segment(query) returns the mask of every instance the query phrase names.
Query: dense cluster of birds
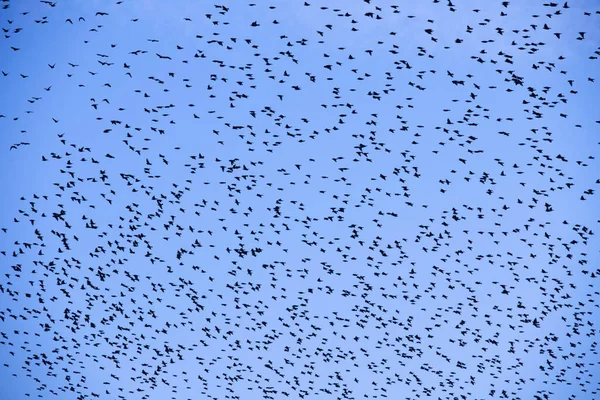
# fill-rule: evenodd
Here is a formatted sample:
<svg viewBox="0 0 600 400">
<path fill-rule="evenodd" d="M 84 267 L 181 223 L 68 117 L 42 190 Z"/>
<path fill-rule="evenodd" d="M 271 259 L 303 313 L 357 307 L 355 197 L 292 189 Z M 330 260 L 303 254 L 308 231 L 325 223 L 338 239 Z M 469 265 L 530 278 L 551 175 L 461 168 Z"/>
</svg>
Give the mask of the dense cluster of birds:
<svg viewBox="0 0 600 400">
<path fill-rule="evenodd" d="M 188 1 L 32 2 L 0 0 L 0 121 L 3 180 L 0 297 L 0 378 L 5 398 L 118 399 L 298 399 L 421 398 L 444 399 L 600 399 L 600 357 L 598 353 L 599 204 L 597 199 L 599 139 L 600 3 L 590 2 L 432 0 L 409 2 L 374 0 L 320 0 L 214 4 Z"/>
</svg>

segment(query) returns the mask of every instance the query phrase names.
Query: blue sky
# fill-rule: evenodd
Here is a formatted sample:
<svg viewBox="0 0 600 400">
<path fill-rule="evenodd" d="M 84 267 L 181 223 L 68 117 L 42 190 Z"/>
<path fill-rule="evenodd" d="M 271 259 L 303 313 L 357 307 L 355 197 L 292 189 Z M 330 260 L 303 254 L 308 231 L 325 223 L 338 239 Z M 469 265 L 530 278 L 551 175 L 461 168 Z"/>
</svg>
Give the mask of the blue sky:
<svg viewBox="0 0 600 400">
<path fill-rule="evenodd" d="M 215 4 L 186 1 L 59 2 L 2 2 L 0 50 L 0 144 L 3 185 L 0 242 L 3 273 L 0 279 L 0 398 L 209 398 L 213 399 L 304 398 L 523 398 L 590 399 L 598 396 L 597 312 L 598 242 L 598 102 L 599 9 L 589 2 L 547 3 L 540 1 L 449 2 L 305 1 Z"/>
</svg>

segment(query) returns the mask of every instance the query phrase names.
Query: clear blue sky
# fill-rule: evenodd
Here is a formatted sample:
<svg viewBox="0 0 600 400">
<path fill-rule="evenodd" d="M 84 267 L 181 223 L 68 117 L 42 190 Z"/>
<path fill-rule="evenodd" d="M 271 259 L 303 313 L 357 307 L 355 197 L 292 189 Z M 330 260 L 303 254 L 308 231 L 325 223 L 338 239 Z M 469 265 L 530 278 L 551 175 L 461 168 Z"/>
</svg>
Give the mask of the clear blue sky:
<svg viewBox="0 0 600 400">
<path fill-rule="evenodd" d="M 67 1 L 39 2 L 29 0 L 0 2 L 0 159 L 3 183 L 0 220 L 0 398 L 248 399 L 285 398 L 591 399 L 600 397 L 597 339 L 599 288 L 598 204 L 600 7 L 595 2 L 493 1 L 301 1 L 212 3 L 180 0 Z"/>
</svg>

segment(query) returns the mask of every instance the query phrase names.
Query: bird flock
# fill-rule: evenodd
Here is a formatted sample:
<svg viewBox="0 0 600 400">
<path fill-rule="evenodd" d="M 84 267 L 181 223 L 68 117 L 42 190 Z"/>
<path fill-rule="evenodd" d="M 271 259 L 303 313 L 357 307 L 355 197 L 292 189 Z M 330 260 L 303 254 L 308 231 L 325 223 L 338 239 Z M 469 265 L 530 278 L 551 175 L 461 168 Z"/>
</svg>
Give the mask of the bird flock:
<svg viewBox="0 0 600 400">
<path fill-rule="evenodd" d="M 0 0 L 0 146 L 3 184 L 0 241 L 0 398 L 115 399 L 600 399 L 599 315 L 600 205 L 597 198 L 600 119 L 600 4 L 594 1 L 356 0 L 224 1 L 218 4 L 191 0 L 35 1 Z"/>
</svg>

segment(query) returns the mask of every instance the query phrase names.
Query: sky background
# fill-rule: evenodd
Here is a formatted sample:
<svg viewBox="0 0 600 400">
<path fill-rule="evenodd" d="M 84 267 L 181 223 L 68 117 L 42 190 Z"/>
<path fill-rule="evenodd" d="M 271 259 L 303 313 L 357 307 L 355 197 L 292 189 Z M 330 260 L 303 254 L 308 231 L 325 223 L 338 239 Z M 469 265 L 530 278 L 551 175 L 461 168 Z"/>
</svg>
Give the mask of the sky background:
<svg viewBox="0 0 600 400">
<path fill-rule="evenodd" d="M 3 188 L 0 209 L 0 398 L 214 399 L 309 398 L 590 399 L 600 397 L 597 341 L 600 209 L 598 199 L 600 8 L 596 2 L 492 1 L 293 1 L 255 2 L 138 1 L 40 2 L 27 0 L 0 2 L 0 160 Z"/>
</svg>

